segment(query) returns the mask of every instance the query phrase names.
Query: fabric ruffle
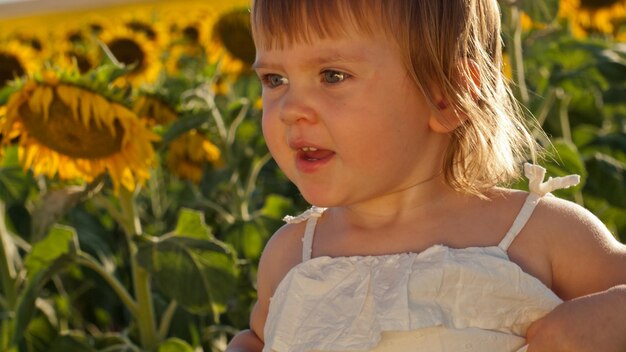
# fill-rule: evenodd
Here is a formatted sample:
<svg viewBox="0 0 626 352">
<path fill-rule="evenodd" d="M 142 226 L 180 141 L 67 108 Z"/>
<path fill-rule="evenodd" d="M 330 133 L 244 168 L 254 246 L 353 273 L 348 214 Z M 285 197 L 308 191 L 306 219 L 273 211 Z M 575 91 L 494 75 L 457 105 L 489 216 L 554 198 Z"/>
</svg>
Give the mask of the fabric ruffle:
<svg viewBox="0 0 626 352">
<path fill-rule="evenodd" d="M 436 245 L 418 254 L 412 253 L 365 257 L 318 257 L 302 263 L 293 268 L 280 283 L 271 301 L 271 307 L 265 326 L 265 351 L 354 350 L 367 350 L 377 345 L 383 331 L 408 331 L 440 326 L 455 329 L 475 328 L 500 332 L 523 337 L 531 323 L 546 314 L 562 302 L 556 295 L 539 280 L 523 271 L 518 265 L 510 261 L 506 253 L 497 247 L 477 247 L 457 249 Z"/>
<path fill-rule="evenodd" d="M 544 196 L 544 195 L 559 189 L 565 189 L 577 185 L 580 181 L 580 175 L 570 175 L 562 177 L 557 177 L 555 178 L 549 177 L 547 181 L 543 182 L 546 173 L 546 169 L 538 165 L 527 163 L 524 166 L 524 172 L 529 181 L 529 190 L 530 192 L 539 196 Z"/>
</svg>

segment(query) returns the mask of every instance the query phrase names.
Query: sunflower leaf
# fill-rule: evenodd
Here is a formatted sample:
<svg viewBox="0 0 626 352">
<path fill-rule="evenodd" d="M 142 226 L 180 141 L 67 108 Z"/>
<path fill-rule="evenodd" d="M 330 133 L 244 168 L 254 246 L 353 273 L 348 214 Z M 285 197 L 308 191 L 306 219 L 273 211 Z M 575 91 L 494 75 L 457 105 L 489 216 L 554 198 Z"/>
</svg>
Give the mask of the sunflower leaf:
<svg viewBox="0 0 626 352">
<path fill-rule="evenodd" d="M 140 244 L 137 258 L 140 265 L 150 272 L 156 284 L 166 296 L 176 301 L 189 312 L 200 314 L 212 313 L 216 315 L 224 312 L 228 301 L 235 295 L 238 270 L 233 253 L 225 245 L 214 240 L 205 240 L 171 234 L 160 237 L 156 240 Z M 193 290 L 188 286 L 193 283 Z"/>
<path fill-rule="evenodd" d="M 583 160 L 576 146 L 572 143 L 563 139 L 557 139 L 553 141 L 553 151 L 554 157 L 546 164 L 547 174 L 552 177 L 560 177 L 575 174 L 580 175 L 581 181 L 579 186 L 560 190 L 554 192 L 559 196 L 572 199 L 574 195 L 585 183 L 587 179 L 587 174 Z"/>
<path fill-rule="evenodd" d="M 31 250 L 25 259 L 25 267 L 27 268 L 29 277 L 35 276 L 38 272 L 43 270 L 48 267 L 59 258 L 65 255 L 75 253 L 78 248 L 77 234 L 73 228 L 59 225 L 55 225 L 50 231 L 47 237 L 40 241 L 34 244 Z"/>
<path fill-rule="evenodd" d="M 198 211 L 190 209 L 182 209 L 179 213 L 178 223 L 174 232 L 178 235 L 192 238 L 203 239 L 209 239 L 213 238 L 210 227 L 205 222 L 204 216 Z"/>
<path fill-rule="evenodd" d="M 15 313 L 15 322 L 12 340 L 12 344 L 16 344 L 24 337 L 24 333 L 28 325 L 35 313 L 35 302 L 45 284 L 48 282 L 53 275 L 66 269 L 71 262 L 70 256 L 60 255 L 53 260 L 48 262 L 46 266 L 42 267 L 34 273 L 30 273 L 28 280 L 24 289 L 20 294 Z"/>
<path fill-rule="evenodd" d="M 589 178 L 593 180 L 598 180 L 601 182 L 590 182 L 585 186 L 585 191 L 607 201 L 611 206 L 626 209 L 626 199 L 623 194 L 626 194 L 626 163 L 620 161 L 608 155 L 598 152 L 586 161 L 586 167 L 589 174 Z"/>
<path fill-rule="evenodd" d="M 227 245 L 213 238 L 210 228 L 206 225 L 203 213 L 188 209 L 183 209 L 179 214 L 178 223 L 174 232 L 139 245 L 138 260 L 141 265 L 152 274 L 156 283 L 169 298 L 175 300 L 187 310 L 193 313 L 206 313 L 211 312 L 216 315 L 225 311 L 227 301 L 234 295 L 238 270 L 233 250 Z M 189 283 L 194 283 L 193 291 L 188 288 Z"/>
<path fill-rule="evenodd" d="M 157 352 L 194 352 L 193 347 L 183 340 L 176 338 L 170 338 L 160 345 Z"/>
<path fill-rule="evenodd" d="M 164 149 L 167 145 L 180 136 L 187 132 L 191 130 L 199 127 L 205 123 L 210 120 L 210 114 L 206 112 L 200 112 L 198 113 L 190 114 L 183 116 L 174 122 L 167 130 L 163 135 L 161 149 Z"/>
</svg>

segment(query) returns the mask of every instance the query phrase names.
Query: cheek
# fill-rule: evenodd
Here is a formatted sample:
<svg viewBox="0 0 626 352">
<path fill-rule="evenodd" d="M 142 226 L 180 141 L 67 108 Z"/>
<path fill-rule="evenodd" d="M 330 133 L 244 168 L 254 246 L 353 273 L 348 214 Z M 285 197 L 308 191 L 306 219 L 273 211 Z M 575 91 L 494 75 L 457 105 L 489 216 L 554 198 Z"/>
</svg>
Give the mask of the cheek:
<svg viewBox="0 0 626 352">
<path fill-rule="evenodd" d="M 284 126 L 278 117 L 274 114 L 272 114 L 272 109 L 264 109 L 261 124 L 263 135 L 267 146 L 272 156 L 278 164 L 282 166 L 282 161 L 286 156 L 288 152 Z"/>
</svg>

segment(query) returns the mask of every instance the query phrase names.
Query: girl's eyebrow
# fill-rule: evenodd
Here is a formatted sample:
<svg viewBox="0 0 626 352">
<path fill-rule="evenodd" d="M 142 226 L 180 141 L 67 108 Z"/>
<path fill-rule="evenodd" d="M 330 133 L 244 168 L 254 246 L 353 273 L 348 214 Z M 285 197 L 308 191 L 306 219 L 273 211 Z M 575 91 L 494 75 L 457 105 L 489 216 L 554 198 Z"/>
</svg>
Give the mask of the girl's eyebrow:
<svg viewBox="0 0 626 352">
<path fill-rule="evenodd" d="M 365 55 L 347 55 L 332 54 L 328 55 L 321 55 L 308 58 L 302 65 L 321 65 L 331 63 L 357 63 L 362 62 L 367 59 Z M 253 63 L 252 68 L 256 70 L 260 68 L 268 69 L 272 69 L 279 68 L 281 65 L 269 62 L 265 62 L 260 60 L 258 60 Z"/>
</svg>

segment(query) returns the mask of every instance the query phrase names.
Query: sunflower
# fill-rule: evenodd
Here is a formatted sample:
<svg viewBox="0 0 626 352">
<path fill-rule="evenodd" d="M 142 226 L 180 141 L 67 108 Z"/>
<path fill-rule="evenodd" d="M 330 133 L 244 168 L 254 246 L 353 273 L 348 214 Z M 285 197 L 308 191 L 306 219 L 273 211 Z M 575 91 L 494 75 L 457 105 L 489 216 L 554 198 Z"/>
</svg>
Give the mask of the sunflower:
<svg viewBox="0 0 626 352">
<path fill-rule="evenodd" d="M 169 38 L 167 27 L 160 19 L 156 18 L 153 13 L 151 16 L 146 15 L 141 12 L 134 12 L 124 17 L 118 25 L 122 25 L 127 29 L 137 34 L 141 35 L 160 49 L 165 47 L 168 43 L 170 39 Z"/>
<path fill-rule="evenodd" d="M 24 83 L 20 90 L 11 96 L 7 105 L 6 119 L 0 126 L 1 133 L 5 136 L 19 135 L 19 145 L 18 154 L 20 162 L 25 169 L 31 169 L 35 175 L 44 175 L 51 178 L 55 176 L 62 180 L 82 179 L 87 182 L 106 172 L 110 175 L 115 191 L 121 186 L 131 191 L 150 177 L 150 168 L 154 161 L 154 151 L 151 143 L 159 138 L 148 130 L 135 114 L 120 103 L 109 100 L 102 95 L 69 82 L 61 81 L 56 74 L 49 74 L 40 80 L 30 79 Z M 4 137 L 3 144 L 8 143 Z"/>
<path fill-rule="evenodd" d="M 197 44 L 191 43 L 186 43 L 173 44 L 167 51 L 167 56 L 165 62 L 165 68 L 167 73 L 171 76 L 175 76 L 187 72 L 197 72 L 204 67 L 206 55 L 203 47 Z"/>
<path fill-rule="evenodd" d="M 626 20 L 626 0 L 560 0 L 559 16 L 566 19 L 570 22 L 573 33 L 576 37 L 584 37 L 591 33 L 598 33 L 612 35 L 616 35 L 618 28 L 617 24 Z"/>
<path fill-rule="evenodd" d="M 15 40 L 11 40 L 11 41 L 0 43 L 0 89 L 16 78 L 21 77 L 33 72 L 37 69 L 38 65 L 36 61 L 36 54 L 32 48 L 23 45 Z"/>
<path fill-rule="evenodd" d="M 204 45 L 209 42 L 210 36 L 211 26 L 214 22 L 216 15 L 212 12 L 201 9 L 197 9 L 192 12 L 192 14 L 175 12 L 169 13 L 164 19 L 164 23 L 169 24 L 170 37 L 173 43 L 186 43 L 200 45 Z"/>
<path fill-rule="evenodd" d="M 80 73 L 85 73 L 97 67 L 97 58 L 94 54 L 94 51 L 87 51 L 76 48 L 69 47 L 65 50 L 59 53 L 59 63 L 62 68 L 71 69 L 76 69 Z"/>
<path fill-rule="evenodd" d="M 63 42 L 61 40 L 57 50 L 51 61 L 62 69 L 68 71 L 76 71 L 82 74 L 87 72 L 97 67 L 98 65 L 98 51 L 93 42 L 85 41 L 75 42 L 77 41 L 67 41 Z"/>
<path fill-rule="evenodd" d="M 111 30 L 105 30 L 101 33 L 100 38 L 117 60 L 126 65 L 135 65 L 133 70 L 128 74 L 122 77 L 120 83 L 129 83 L 136 86 L 146 83 L 152 83 L 156 81 L 161 68 L 158 51 L 156 45 L 147 39 L 143 34 L 134 32 L 126 28 L 113 26 Z"/>
<path fill-rule="evenodd" d="M 35 31 L 29 31 L 21 30 L 20 32 L 14 33 L 12 37 L 23 45 L 28 47 L 40 55 L 45 52 L 45 37 L 47 36 L 47 32 Z"/>
<path fill-rule="evenodd" d="M 141 118 L 146 118 L 148 126 L 163 125 L 167 125 L 176 120 L 178 117 L 177 113 L 171 106 L 158 96 L 151 94 L 143 94 L 137 98 L 132 110 Z"/>
<path fill-rule="evenodd" d="M 208 162 L 216 166 L 221 165 L 220 150 L 205 136 L 194 130 L 191 131 L 176 139 L 169 145 L 167 157 L 167 166 L 174 174 L 183 179 L 187 179 L 197 184 L 201 181 L 204 167 Z"/>
<path fill-rule="evenodd" d="M 238 8 L 230 11 L 222 15 L 215 24 L 213 30 L 213 34 L 215 38 L 227 51 L 231 56 L 241 61 L 246 66 L 251 66 L 255 59 L 255 48 L 252 36 L 248 10 L 245 8 Z"/>
</svg>

